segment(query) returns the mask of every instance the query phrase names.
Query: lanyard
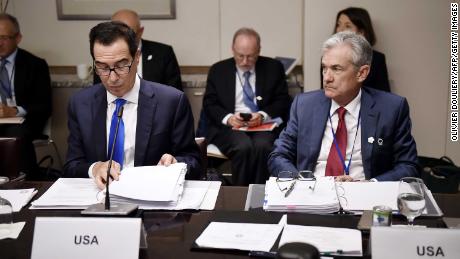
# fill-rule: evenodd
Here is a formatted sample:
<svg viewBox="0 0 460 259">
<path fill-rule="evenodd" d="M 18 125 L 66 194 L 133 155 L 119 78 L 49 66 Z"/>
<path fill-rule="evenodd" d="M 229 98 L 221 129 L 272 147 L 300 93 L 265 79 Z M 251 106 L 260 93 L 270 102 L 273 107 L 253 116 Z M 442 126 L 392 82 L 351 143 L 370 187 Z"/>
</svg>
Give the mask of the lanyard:
<svg viewBox="0 0 460 259">
<path fill-rule="evenodd" d="M 352 148 L 350 157 L 348 163 L 348 165 L 345 165 L 346 149 L 346 146 L 345 149 L 345 156 L 343 155 L 342 154 L 340 148 L 339 148 L 335 133 L 333 129 L 332 120 L 331 121 L 331 116 L 329 113 L 329 119 L 331 127 L 331 131 L 333 136 L 333 142 L 335 143 L 336 149 L 338 153 L 340 159 L 342 163 L 342 165 L 344 169 L 345 175 L 349 175 L 349 171 L 352 159 L 354 148 L 358 132 L 360 125 L 360 118 L 361 114 L 359 113 L 357 129 L 355 133 L 355 135 Z"/>
</svg>

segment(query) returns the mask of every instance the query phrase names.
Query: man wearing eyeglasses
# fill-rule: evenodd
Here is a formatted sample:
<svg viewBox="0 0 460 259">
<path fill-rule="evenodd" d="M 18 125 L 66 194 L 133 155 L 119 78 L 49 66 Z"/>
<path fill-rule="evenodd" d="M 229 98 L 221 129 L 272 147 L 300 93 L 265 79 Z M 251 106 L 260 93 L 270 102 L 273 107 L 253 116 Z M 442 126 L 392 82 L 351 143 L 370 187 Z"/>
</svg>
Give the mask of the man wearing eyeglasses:
<svg viewBox="0 0 460 259">
<path fill-rule="evenodd" d="M 177 89 L 183 91 L 180 70 L 173 48 L 171 46 L 158 42 L 142 39 L 144 28 L 141 24 L 140 19 L 137 13 L 128 9 L 122 9 L 117 11 L 112 15 L 111 20 L 122 22 L 129 26 L 135 33 L 138 46 L 140 50 L 140 59 L 138 67 L 138 74 L 144 79 L 150 81 L 155 82 L 174 87 Z M 94 84 L 99 83 L 100 79 L 98 75 L 94 73 Z"/>
<path fill-rule="evenodd" d="M 23 124 L 0 124 L 0 137 L 18 137 L 23 139 L 23 144 L 21 155 L 21 172 L 32 173 L 36 170 L 36 159 L 34 147 L 32 141 L 41 136 L 44 127 L 51 113 L 51 89 L 50 76 L 47 62 L 23 49 L 17 47 L 22 38 L 18 21 L 14 16 L 5 13 L 0 15 L 0 118 L 13 117 L 25 117 Z"/>
<path fill-rule="evenodd" d="M 292 103 L 289 123 L 275 142 L 275 147 L 269 158 L 269 167 L 272 174 L 277 175 L 283 171 L 296 172 L 302 170 L 312 170 L 315 176 L 334 176 L 339 181 L 358 181 L 362 180 L 383 181 L 396 181 L 403 177 L 418 175 L 416 144 L 411 134 L 411 126 L 409 107 L 406 99 L 397 95 L 363 86 L 364 81 L 368 75 L 372 58 L 372 48 L 365 38 L 352 32 L 339 32 L 324 42 L 322 50 L 322 66 L 324 89 L 298 95 Z"/>
<path fill-rule="evenodd" d="M 68 108 L 69 144 L 67 160 L 64 166 L 65 176 L 70 177 L 93 177 L 100 188 L 104 187 L 109 158 L 112 153 L 114 159 L 111 169 L 110 174 L 113 179 L 117 180 L 122 168 L 137 166 L 158 165 L 168 165 L 178 162 L 185 162 L 188 166 L 187 178 L 195 178 L 200 174 L 201 166 L 199 149 L 194 140 L 193 119 L 189 103 L 183 92 L 168 86 L 143 80 L 136 73 L 140 54 L 138 50 L 135 34 L 128 26 L 120 22 L 105 22 L 97 25 L 90 30 L 90 49 L 94 62 L 94 71 L 100 76 L 102 83 L 96 84 L 77 93 L 70 99 Z M 117 122 L 119 126 L 116 131 Z"/>
<path fill-rule="evenodd" d="M 284 120 L 288 111 L 289 103 L 288 91 L 283 67 L 280 62 L 268 57 L 259 56 L 261 47 L 259 34 L 255 30 L 248 28 L 241 28 L 235 32 L 232 44 L 233 57 L 216 63 L 211 67 L 208 75 L 206 91 L 203 102 L 203 107 L 208 121 L 207 126 L 207 138 L 209 142 L 215 144 L 225 155 L 231 159 L 232 169 L 232 184 L 237 185 L 247 185 L 253 183 L 264 183 L 268 178 L 267 159 L 278 131 L 244 132 L 232 130 L 233 127 L 247 126 L 252 127 L 258 126 L 270 118 L 282 117 Z"/>
</svg>

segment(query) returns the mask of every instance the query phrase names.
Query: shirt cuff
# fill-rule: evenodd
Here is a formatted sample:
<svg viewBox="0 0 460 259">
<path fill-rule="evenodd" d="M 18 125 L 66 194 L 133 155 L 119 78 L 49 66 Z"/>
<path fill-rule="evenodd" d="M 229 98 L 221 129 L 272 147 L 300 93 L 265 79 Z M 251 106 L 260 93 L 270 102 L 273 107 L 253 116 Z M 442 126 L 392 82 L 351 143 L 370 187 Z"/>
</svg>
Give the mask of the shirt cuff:
<svg viewBox="0 0 460 259">
<path fill-rule="evenodd" d="M 25 117 L 27 113 L 27 112 L 24 108 L 20 106 L 16 106 L 16 108 L 18 111 L 16 115 L 18 117 Z"/>
<path fill-rule="evenodd" d="M 93 179 L 94 177 L 92 174 L 92 170 L 95 165 L 97 162 L 96 162 L 92 164 L 91 165 L 88 170 L 88 174 L 89 178 Z"/>
<path fill-rule="evenodd" d="M 222 120 L 222 124 L 227 125 L 225 126 L 229 125 L 227 123 L 229 119 L 233 114 L 230 113 L 226 115 Z"/>
<path fill-rule="evenodd" d="M 263 117 L 263 122 L 264 122 L 271 119 L 270 117 L 266 112 L 262 111 L 258 111 L 258 113 L 260 113 Z"/>
</svg>

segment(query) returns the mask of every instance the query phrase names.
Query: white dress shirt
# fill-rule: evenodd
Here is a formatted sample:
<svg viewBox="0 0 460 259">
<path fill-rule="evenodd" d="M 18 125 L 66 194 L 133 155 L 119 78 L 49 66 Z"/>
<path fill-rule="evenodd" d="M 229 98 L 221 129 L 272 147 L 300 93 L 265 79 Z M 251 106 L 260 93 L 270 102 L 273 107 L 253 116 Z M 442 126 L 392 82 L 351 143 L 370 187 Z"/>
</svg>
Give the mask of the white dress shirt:
<svg viewBox="0 0 460 259">
<path fill-rule="evenodd" d="M 133 88 L 121 98 L 126 100 L 128 102 L 125 103 L 122 117 L 124 124 L 125 132 L 124 147 L 124 151 L 123 168 L 134 167 L 135 147 L 136 136 L 137 118 L 137 114 L 140 85 L 140 79 L 137 75 L 135 81 Z M 107 105 L 106 128 L 107 145 L 106 149 L 108 153 L 108 147 L 110 131 L 111 122 L 113 113 L 116 107 L 115 100 L 118 98 L 107 91 L 107 99 L 108 107 Z M 91 179 L 93 177 L 92 172 L 95 162 L 90 167 L 88 173 Z"/>
<path fill-rule="evenodd" d="M 358 94 L 349 104 L 344 107 L 346 109 L 345 120 L 347 131 L 347 141 L 345 165 L 348 166 L 351 154 L 353 153 L 351 164 L 349 168 L 349 175 L 355 180 L 364 180 L 365 178 L 362 160 L 361 147 L 361 124 L 357 129 L 360 110 L 361 102 L 361 89 Z M 325 171 L 330 149 L 333 144 L 333 135 L 331 129 L 331 120 L 332 122 L 332 126 L 335 134 L 339 119 L 336 111 L 340 106 L 332 99 L 330 111 L 331 119 L 330 121 L 328 117 L 323 137 L 320 151 L 314 174 L 316 177 L 321 176 L 325 176 Z"/>
</svg>

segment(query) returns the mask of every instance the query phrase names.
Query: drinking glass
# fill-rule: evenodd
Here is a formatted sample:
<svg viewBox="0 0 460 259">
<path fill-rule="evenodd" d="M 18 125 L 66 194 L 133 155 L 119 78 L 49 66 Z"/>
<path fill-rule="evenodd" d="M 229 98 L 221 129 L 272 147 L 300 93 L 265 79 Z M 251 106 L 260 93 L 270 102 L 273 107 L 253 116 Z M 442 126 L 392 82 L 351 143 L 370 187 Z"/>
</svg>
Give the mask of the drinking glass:
<svg viewBox="0 0 460 259">
<path fill-rule="evenodd" d="M 426 206 L 425 199 L 424 183 L 420 178 L 410 177 L 405 177 L 400 180 L 399 185 L 399 191 L 397 201 L 399 211 L 406 217 L 408 221 L 408 225 L 413 226 L 414 219 L 422 214 Z"/>
<path fill-rule="evenodd" d="M 11 203 L 6 199 L 0 197 L 0 235 L 5 235 L 10 233 L 10 225 L 11 225 L 13 221 L 12 212 L 13 212 Z"/>
</svg>

